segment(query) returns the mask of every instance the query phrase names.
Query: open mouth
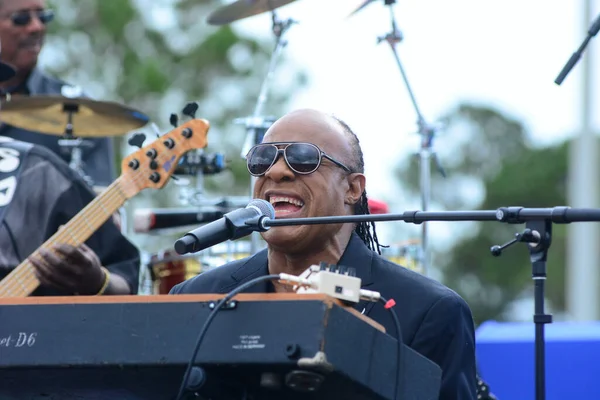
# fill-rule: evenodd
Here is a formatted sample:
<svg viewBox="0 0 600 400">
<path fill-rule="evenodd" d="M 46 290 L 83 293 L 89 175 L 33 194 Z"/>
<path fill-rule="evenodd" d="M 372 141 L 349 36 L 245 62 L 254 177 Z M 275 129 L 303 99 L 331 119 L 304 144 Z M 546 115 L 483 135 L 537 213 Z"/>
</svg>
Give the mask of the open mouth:
<svg viewBox="0 0 600 400">
<path fill-rule="evenodd" d="M 40 39 L 32 38 L 34 39 L 29 39 L 24 41 L 20 43 L 20 48 L 27 51 L 38 51 L 41 49 L 43 41 Z"/>
<path fill-rule="evenodd" d="M 270 195 L 268 200 L 274 208 L 276 217 L 292 216 L 299 213 L 304 205 L 304 202 L 300 199 L 295 197 L 275 195 Z"/>
</svg>

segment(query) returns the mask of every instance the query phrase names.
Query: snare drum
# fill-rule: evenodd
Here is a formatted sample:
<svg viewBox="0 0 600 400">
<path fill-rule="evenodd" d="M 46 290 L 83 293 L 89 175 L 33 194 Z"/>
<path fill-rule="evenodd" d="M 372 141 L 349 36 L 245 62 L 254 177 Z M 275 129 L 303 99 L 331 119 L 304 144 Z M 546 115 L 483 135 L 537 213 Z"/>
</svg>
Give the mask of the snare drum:
<svg viewBox="0 0 600 400">
<path fill-rule="evenodd" d="M 167 250 L 151 255 L 148 267 L 152 274 L 153 285 L 153 294 L 168 294 L 171 289 L 176 285 L 201 273 L 206 270 L 218 267 L 232 261 L 247 257 L 250 255 L 248 251 L 248 242 L 240 240 L 241 241 L 222 243 L 196 254 L 179 255 L 173 250 Z"/>
<path fill-rule="evenodd" d="M 154 294 L 168 294 L 174 286 L 201 273 L 204 269 L 202 263 L 195 258 L 183 256 L 179 255 L 172 250 L 168 250 L 151 256 L 150 265 L 149 265 L 153 278 L 153 290 Z"/>
</svg>

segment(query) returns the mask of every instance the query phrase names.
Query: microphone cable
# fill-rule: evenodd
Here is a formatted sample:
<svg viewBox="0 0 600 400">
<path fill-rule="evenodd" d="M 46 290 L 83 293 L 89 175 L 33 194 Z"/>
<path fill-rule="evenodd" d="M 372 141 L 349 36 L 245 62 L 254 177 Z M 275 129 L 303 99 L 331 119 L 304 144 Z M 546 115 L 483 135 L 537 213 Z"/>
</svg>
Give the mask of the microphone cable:
<svg viewBox="0 0 600 400">
<path fill-rule="evenodd" d="M 394 391 L 393 398 L 397 400 L 399 399 L 398 392 L 399 388 L 399 384 L 400 378 L 399 378 L 402 356 L 402 336 L 400 322 L 394 307 L 396 303 L 393 299 L 388 300 L 380 295 L 379 302 L 383 303 L 385 309 L 388 309 L 391 313 L 396 328 L 397 338 L 397 342 L 396 369 Z"/>
<path fill-rule="evenodd" d="M 219 310 L 230 300 L 235 296 L 244 290 L 264 281 L 276 280 L 281 279 L 279 275 L 274 274 L 259 277 L 251 280 L 232 290 L 216 304 L 214 309 L 207 318 L 197 338 L 193 354 L 187 365 L 176 400 L 182 400 L 193 366 L 203 340 L 211 323 L 216 316 Z"/>
</svg>

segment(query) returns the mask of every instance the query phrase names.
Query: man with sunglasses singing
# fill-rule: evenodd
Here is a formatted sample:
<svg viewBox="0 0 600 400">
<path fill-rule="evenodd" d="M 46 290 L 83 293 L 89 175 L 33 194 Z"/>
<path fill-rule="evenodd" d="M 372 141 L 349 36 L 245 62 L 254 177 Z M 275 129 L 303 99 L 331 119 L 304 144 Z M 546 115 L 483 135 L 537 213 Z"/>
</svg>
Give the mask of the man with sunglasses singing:
<svg viewBox="0 0 600 400">
<path fill-rule="evenodd" d="M 299 275 L 312 265 L 317 265 L 321 262 L 355 268 L 364 288 L 380 292 L 386 298 L 395 300 L 405 343 L 439 365 L 443 372 L 440 399 L 456 399 L 467 400 L 476 398 L 476 378 L 473 319 L 468 305 L 453 291 L 433 280 L 392 263 L 381 256 L 374 224 L 361 223 L 275 227 L 261 234 L 269 247 L 245 259 L 232 262 L 201 274 L 174 287 L 171 294 L 204 293 L 226 293 L 246 282 L 261 275 L 284 273 Z M 267 132 L 262 143 L 252 148 L 246 157 L 249 173 L 257 178 L 253 197 L 269 201 L 274 207 L 277 218 L 318 217 L 369 213 L 363 155 L 358 138 L 343 121 L 314 110 L 298 110 L 278 119 Z M 391 314 L 379 304 L 360 302 L 356 308 L 384 326 L 391 335 L 396 331 Z M 264 283 L 250 288 L 246 292 L 289 292 L 289 287 L 278 284 Z"/>
<path fill-rule="evenodd" d="M 3 61 L 15 67 L 17 74 L 9 81 L 0 83 L 0 93 L 3 97 L 7 95 L 59 95 L 79 97 L 83 95 L 80 89 L 69 85 L 44 73 L 38 66 L 38 57 L 42 49 L 46 33 L 46 25 L 52 21 L 54 17 L 53 11 L 46 8 L 46 0 L 0 0 L 0 40 L 3 45 L 2 53 Z M 116 177 L 114 166 L 113 144 L 111 138 L 88 138 L 91 144 L 90 148 L 83 149 L 83 169 L 96 186 L 108 186 Z M 30 131 L 4 124 L 0 129 L 0 135 L 27 142 L 45 146 L 66 161 L 70 162 L 70 154 L 63 152 L 58 143 L 60 137 Z"/>
</svg>

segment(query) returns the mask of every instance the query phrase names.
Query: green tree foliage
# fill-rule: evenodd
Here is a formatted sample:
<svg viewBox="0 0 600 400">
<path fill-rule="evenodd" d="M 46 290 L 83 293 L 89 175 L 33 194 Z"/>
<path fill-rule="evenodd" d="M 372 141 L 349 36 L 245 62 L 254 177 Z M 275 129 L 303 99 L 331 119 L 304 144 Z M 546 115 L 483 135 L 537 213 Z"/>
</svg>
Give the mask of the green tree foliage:
<svg viewBox="0 0 600 400">
<path fill-rule="evenodd" d="M 503 206 L 548 207 L 565 204 L 567 165 L 567 144 L 544 148 L 535 148 L 527 143 L 527 131 L 521 123 L 493 109 L 474 105 L 461 105 L 443 118 L 446 133 L 439 139 L 445 143 L 437 147 L 444 150 L 440 157 L 449 177 L 445 179 L 436 174 L 432 174 L 432 198 L 440 208 L 449 210 L 462 209 L 496 209 Z M 460 293 L 469 302 L 478 323 L 491 319 L 504 320 L 509 305 L 523 295 L 532 296 L 531 268 L 526 244 L 514 244 L 499 257 L 493 257 L 490 252 L 490 246 L 507 242 L 524 229 L 524 225 L 507 225 L 495 222 L 469 224 L 468 229 L 447 252 L 434 254 L 434 263 L 443 273 L 445 283 Z M 548 267 L 547 295 L 554 310 L 564 310 L 564 273 L 566 228 L 554 224 L 552 245 L 549 254 Z M 398 175 L 414 195 L 418 195 L 418 159 L 399 167 Z M 457 230 L 464 228 L 457 222 Z M 482 198 L 476 195 L 483 191 Z"/>
<path fill-rule="evenodd" d="M 57 17 L 51 28 L 46 47 L 45 63 L 53 74 L 81 86 L 95 98 L 121 102 L 148 114 L 163 132 L 169 129 L 168 118 L 171 113 L 180 111 L 187 101 L 197 101 L 200 105 L 198 116 L 210 120 L 209 146 L 212 151 L 224 151 L 231 158 L 233 171 L 243 171 L 239 154 L 244 134 L 243 126 L 233 124 L 233 119 L 251 115 L 273 46 L 273 40 L 268 35 L 270 26 L 265 26 L 263 39 L 236 31 L 234 24 L 217 27 L 208 25 L 205 18 L 223 3 L 218 0 L 172 0 L 168 1 L 132 0 L 109 1 L 101 0 L 62 0 L 53 2 Z M 286 65 L 286 74 L 290 76 L 287 86 L 279 83 L 272 93 L 266 112 L 276 115 L 280 114 L 290 93 L 304 82 L 304 76 Z M 246 173 L 222 181 L 236 183 L 226 187 L 229 191 L 247 187 L 249 183 Z"/>
<path fill-rule="evenodd" d="M 230 167 L 226 172 L 205 178 L 200 186 L 207 196 L 249 195 L 250 180 L 240 153 L 245 134 L 245 126 L 233 124 L 234 119 L 248 116 L 252 113 L 274 44 L 269 25 L 261 32 L 242 33 L 238 30 L 235 23 L 219 27 L 208 25 L 206 21 L 208 15 L 224 3 L 214 0 L 57 0 L 51 3 L 57 17 L 51 25 L 42 60 L 45 68 L 54 75 L 80 86 L 95 99 L 121 102 L 148 114 L 163 134 L 171 128 L 168 121 L 170 113 L 179 113 L 188 101 L 197 101 L 200 107 L 197 116 L 211 122 L 206 153 L 225 153 Z M 272 89 L 265 111 L 267 115 L 280 116 L 292 92 L 304 83 L 305 76 L 293 66 L 288 66 L 282 58 L 277 73 L 285 73 L 286 80 L 279 79 Z M 129 210 L 138 207 L 158 207 L 179 206 L 180 188 L 172 182 L 160 191 L 151 190 L 141 193 L 129 202 Z M 172 237 L 153 238 L 134 236 L 136 242 L 152 252 L 173 245 Z M 118 137 L 120 156 L 135 150 L 126 145 L 125 137 Z M 156 135 L 149 129 L 144 132 L 151 141 Z M 191 187 L 195 186 L 195 179 L 191 178 Z"/>
</svg>

